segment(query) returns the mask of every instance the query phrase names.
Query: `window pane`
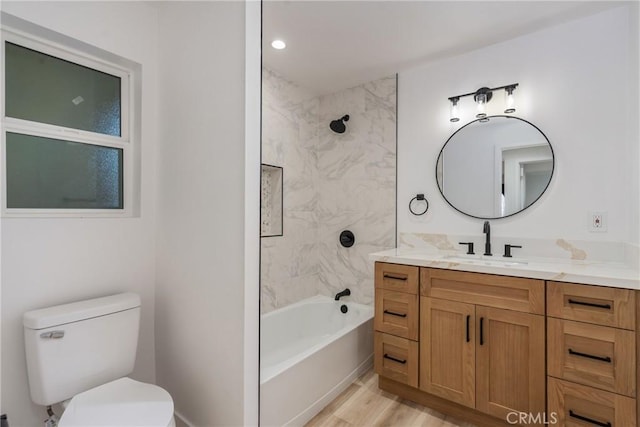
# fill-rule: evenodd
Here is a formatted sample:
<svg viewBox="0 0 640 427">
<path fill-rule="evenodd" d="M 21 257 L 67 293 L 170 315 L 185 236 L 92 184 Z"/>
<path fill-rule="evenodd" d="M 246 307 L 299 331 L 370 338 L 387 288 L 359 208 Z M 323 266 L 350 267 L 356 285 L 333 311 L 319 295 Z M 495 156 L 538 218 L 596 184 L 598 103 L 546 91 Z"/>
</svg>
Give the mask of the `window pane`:
<svg viewBox="0 0 640 427">
<path fill-rule="evenodd" d="M 23 119 L 99 133 L 117 136 L 121 136 L 121 78 L 6 42 L 5 47 L 5 77 L 6 99 L 5 110 L 8 117 Z"/>
<path fill-rule="evenodd" d="M 123 150 L 119 149 L 7 132 L 6 138 L 7 186 L 7 208 L 72 209 L 123 209 Z"/>
</svg>

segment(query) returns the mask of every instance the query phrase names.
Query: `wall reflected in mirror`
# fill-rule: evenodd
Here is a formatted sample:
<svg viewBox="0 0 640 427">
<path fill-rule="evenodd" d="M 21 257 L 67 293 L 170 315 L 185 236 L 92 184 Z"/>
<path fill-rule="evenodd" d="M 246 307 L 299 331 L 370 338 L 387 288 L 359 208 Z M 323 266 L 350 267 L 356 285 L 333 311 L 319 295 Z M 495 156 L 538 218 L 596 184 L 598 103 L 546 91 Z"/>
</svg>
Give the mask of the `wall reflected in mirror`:
<svg viewBox="0 0 640 427">
<path fill-rule="evenodd" d="M 485 219 L 494 219 L 513 215 L 527 208 L 540 198 L 550 183 L 555 165 L 553 150 L 547 138 L 536 126 L 520 118 L 509 116 L 492 116 L 485 123 L 478 120 L 469 123 L 456 131 L 445 144 L 439 155 L 436 167 L 436 177 L 440 191 L 447 202 L 458 211 L 470 216 Z"/>
</svg>

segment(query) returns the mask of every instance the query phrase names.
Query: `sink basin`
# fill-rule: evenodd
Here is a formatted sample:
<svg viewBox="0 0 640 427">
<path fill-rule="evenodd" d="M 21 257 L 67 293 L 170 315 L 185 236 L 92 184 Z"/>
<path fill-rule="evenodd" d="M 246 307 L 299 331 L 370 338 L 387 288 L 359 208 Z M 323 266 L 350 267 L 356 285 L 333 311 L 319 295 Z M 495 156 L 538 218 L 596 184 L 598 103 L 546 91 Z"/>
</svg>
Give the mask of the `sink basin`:
<svg viewBox="0 0 640 427">
<path fill-rule="evenodd" d="M 449 255 L 442 257 L 442 259 L 450 262 L 454 262 L 466 264 L 480 265 L 509 267 L 510 266 L 519 266 L 528 265 L 528 261 L 521 260 L 497 259 L 489 257 L 482 255 L 473 256 L 473 255 L 466 256 L 454 255 Z"/>
</svg>

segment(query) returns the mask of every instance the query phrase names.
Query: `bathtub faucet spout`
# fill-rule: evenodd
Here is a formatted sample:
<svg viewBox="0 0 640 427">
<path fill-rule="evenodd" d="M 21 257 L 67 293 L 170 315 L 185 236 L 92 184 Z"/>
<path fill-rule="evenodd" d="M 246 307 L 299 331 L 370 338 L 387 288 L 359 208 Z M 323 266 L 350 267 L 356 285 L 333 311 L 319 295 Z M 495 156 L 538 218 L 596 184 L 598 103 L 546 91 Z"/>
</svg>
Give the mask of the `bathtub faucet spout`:
<svg viewBox="0 0 640 427">
<path fill-rule="evenodd" d="M 352 295 L 351 294 L 350 288 L 349 290 L 348 288 L 340 292 L 338 292 L 335 296 L 335 300 L 338 301 L 341 297 L 346 296 Z"/>
</svg>

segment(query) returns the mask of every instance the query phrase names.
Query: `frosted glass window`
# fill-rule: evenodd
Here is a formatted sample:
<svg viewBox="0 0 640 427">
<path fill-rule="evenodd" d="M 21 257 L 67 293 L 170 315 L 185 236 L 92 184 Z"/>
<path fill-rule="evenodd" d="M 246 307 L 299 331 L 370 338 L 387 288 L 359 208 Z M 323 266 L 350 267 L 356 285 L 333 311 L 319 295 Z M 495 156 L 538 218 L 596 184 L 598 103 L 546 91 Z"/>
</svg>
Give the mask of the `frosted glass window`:
<svg viewBox="0 0 640 427">
<path fill-rule="evenodd" d="M 121 78 L 5 41 L 5 115 L 9 117 L 66 127 L 115 136 L 121 136 Z"/>
<path fill-rule="evenodd" d="M 122 149 L 7 132 L 6 136 L 7 208 L 30 209 L 123 209 L 123 153 Z"/>
</svg>

